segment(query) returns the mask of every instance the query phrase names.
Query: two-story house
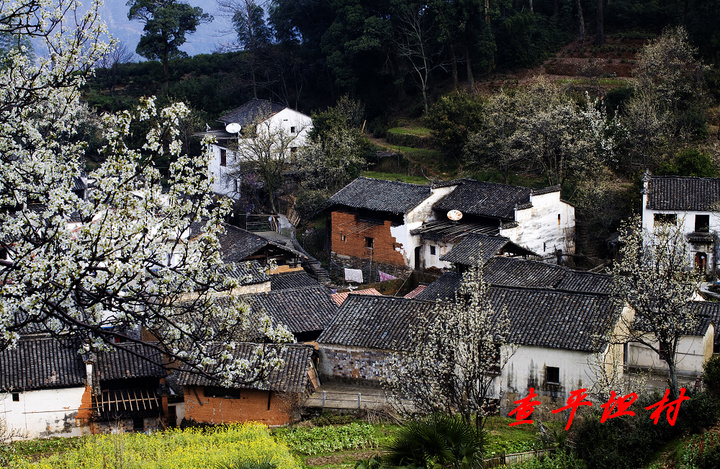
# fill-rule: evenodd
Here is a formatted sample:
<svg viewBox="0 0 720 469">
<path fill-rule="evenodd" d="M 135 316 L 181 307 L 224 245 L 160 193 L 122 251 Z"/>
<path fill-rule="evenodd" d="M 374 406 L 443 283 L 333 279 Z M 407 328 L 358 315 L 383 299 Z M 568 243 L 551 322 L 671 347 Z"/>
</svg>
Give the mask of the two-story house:
<svg viewBox="0 0 720 469">
<path fill-rule="evenodd" d="M 642 225 L 644 230 L 651 233 L 657 224 L 665 223 L 680 224 L 691 248 L 691 256 L 688 260 L 688 264 L 703 272 L 712 273 L 717 271 L 719 254 L 717 239 L 717 234 L 720 229 L 720 217 L 718 210 L 720 206 L 720 178 L 710 178 L 667 176 L 653 176 L 647 172 L 643 178 Z"/>
<path fill-rule="evenodd" d="M 293 156 L 305 143 L 312 128 L 312 118 L 281 104 L 261 99 L 253 99 L 217 119 L 224 125 L 224 129 L 205 132 L 215 137 L 216 143 L 211 146 L 212 155 L 209 164 L 209 169 L 213 179 L 212 192 L 237 199 L 240 192 L 240 167 L 249 152 L 239 152 L 238 148 L 252 139 L 275 136 L 282 140 L 281 151 L 289 153 L 283 157 L 292 161 Z"/>
</svg>

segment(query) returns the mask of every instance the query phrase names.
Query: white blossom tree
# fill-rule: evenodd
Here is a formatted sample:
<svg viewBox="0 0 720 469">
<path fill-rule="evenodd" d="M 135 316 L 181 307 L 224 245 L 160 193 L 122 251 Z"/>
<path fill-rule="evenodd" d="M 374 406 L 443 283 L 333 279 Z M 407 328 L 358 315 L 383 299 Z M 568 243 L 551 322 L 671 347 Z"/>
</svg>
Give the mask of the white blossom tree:
<svg viewBox="0 0 720 469">
<path fill-rule="evenodd" d="M 385 379 L 385 386 L 391 402 L 404 414 L 427 414 L 438 412 L 460 415 L 467 423 L 474 423 L 479 430 L 483 427 L 489 406 L 498 396 L 495 389 L 502 370 L 515 349 L 508 341 L 510 323 L 506 309 L 496 311 L 490 301 L 488 294 L 488 285 L 482 280 L 482 270 L 478 267 L 473 267 L 463 274 L 462 282 L 453 300 L 443 302 L 439 301 L 431 314 L 420 318 L 410 329 L 412 344 L 407 352 L 397 355 L 392 361 Z"/>
<path fill-rule="evenodd" d="M 286 329 L 273 327 L 268 317 L 250 319 L 247 306 L 217 307 L 213 297 L 234 287 L 238 282 L 223 273 L 217 235 L 226 206 L 211 211 L 206 155 L 194 159 L 182 153 L 178 123 L 189 110 L 180 104 L 157 110 L 153 98 L 144 100 L 137 110 L 103 116 L 106 161 L 88 176 L 95 185 L 85 200 L 73 193 L 73 178 L 83 170 L 84 143 L 74 138 L 81 121 L 80 89 L 90 68 L 109 50 L 99 39 L 105 30 L 97 14 L 98 3 L 82 10 L 76 0 L 30 1 L 20 3 L 0 2 L 0 32 L 30 37 L 45 46 L 35 63 L 19 50 L 9 52 L 0 71 L 0 247 L 5 256 L 0 262 L 0 347 L 13 346 L 25 331 L 78 338 L 87 350 L 109 347 L 117 341 L 139 341 L 138 328 L 157 339 L 151 345 L 198 374 L 213 367 L 227 383 L 261 380 L 269 369 L 280 365 L 276 355 L 259 346 L 253 360 L 232 361 L 232 354 L 241 341 L 258 338 L 274 341 L 290 340 Z M 165 190 L 155 161 L 159 155 L 169 155 L 170 163 Z M 141 148 L 130 148 L 131 135 L 141 127 L 148 129 Z M 190 225 L 206 217 L 203 231 L 192 241 L 187 240 Z"/>
<path fill-rule="evenodd" d="M 699 279 L 698 274 L 688 268 L 689 256 L 689 247 L 681 227 L 671 223 L 657 224 L 651 234 L 643 231 L 640 219 L 637 215 L 622 225 L 620 241 L 622 245 L 619 259 L 613 267 L 613 295 L 625 303 L 635 312 L 629 317 L 622 316 L 624 333 L 618 338 L 621 342 L 634 342 L 646 346 L 659 356 L 668 366 L 668 383 L 673 396 L 679 396 L 677 373 L 678 346 L 680 339 L 694 328 L 698 319 L 690 307 Z"/>
</svg>

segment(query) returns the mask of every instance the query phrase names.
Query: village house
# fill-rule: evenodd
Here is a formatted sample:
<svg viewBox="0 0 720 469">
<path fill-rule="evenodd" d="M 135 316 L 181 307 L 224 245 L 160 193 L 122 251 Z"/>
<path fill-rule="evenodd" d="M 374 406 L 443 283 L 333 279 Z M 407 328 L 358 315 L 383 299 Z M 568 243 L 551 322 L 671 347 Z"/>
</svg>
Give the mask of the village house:
<svg viewBox="0 0 720 469">
<path fill-rule="evenodd" d="M 240 175 L 238 168 L 244 161 L 237 150 L 240 139 L 251 139 L 258 135 L 268 134 L 273 135 L 281 133 L 288 142 L 287 149 L 289 154 L 284 156 L 291 161 L 294 155 L 305 143 L 312 128 L 312 119 L 308 116 L 281 104 L 261 99 L 253 99 L 237 108 L 232 110 L 218 119 L 224 125 L 224 129 L 204 132 L 216 138 L 216 143 L 211 145 L 211 158 L 209 162 L 209 169 L 213 179 L 212 192 L 236 199 L 240 196 Z"/>
<path fill-rule="evenodd" d="M 590 363 L 597 357 L 601 359 L 611 351 L 611 346 L 602 338 L 613 331 L 619 321 L 623 308 L 607 295 L 589 294 L 541 289 L 500 287 L 492 286 L 488 291 L 491 303 L 497 311 L 506 308 L 510 322 L 508 342 L 516 347 L 495 383 L 495 396 L 504 405 L 533 386 L 540 395 L 552 400 L 564 401 L 572 390 L 593 385 L 595 377 Z M 318 339 L 320 359 L 319 371 L 323 382 L 360 383 L 379 386 L 387 370 L 389 356 L 397 352 L 405 352 L 412 346 L 409 331 L 421 316 L 433 314 L 435 302 L 392 297 L 350 295 L 340 308 L 337 315 Z"/>
<path fill-rule="evenodd" d="M 655 226 L 662 223 L 670 223 L 681 226 L 691 248 L 691 256 L 688 260 L 688 265 L 708 274 L 714 274 L 718 271 L 719 254 L 717 236 L 720 225 L 720 218 L 718 211 L 720 200 L 720 178 L 681 177 L 677 176 L 652 176 L 647 172 L 643 178 L 642 209 L 642 226 L 648 233 L 652 233 Z"/>
<path fill-rule="evenodd" d="M 504 240 L 492 243 L 498 245 L 498 252 L 509 255 L 538 256 L 556 261 L 564 254 L 574 254 L 574 207 L 561 200 L 559 187 L 552 187 L 540 190 L 468 180 L 453 181 L 439 185 L 421 185 L 371 179 L 362 177 L 353 181 L 331 197 L 328 202 L 331 226 L 331 249 L 333 260 L 343 267 L 362 270 L 365 280 L 374 281 L 378 270 L 395 273 L 404 269 L 449 268 L 452 262 L 443 258 L 457 244 L 468 235 L 500 236 Z"/>
<path fill-rule="evenodd" d="M 22 438 L 32 438 L 58 436 L 78 436 L 89 433 L 90 429 L 77 420 L 86 390 L 86 368 L 76 344 L 48 337 L 28 337 L 19 339 L 16 348 L 0 351 L 0 421 L 10 435 Z M 90 406 L 89 401 L 86 405 L 88 412 Z"/>
<path fill-rule="evenodd" d="M 279 348 L 279 357 L 284 363 L 282 367 L 271 372 L 265 382 L 252 382 L 234 387 L 224 387 L 220 381 L 213 380 L 205 376 L 181 371 L 178 381 L 183 388 L 186 422 L 216 424 L 255 421 L 270 425 L 282 425 L 291 423 L 298 419 L 298 406 L 308 390 L 317 386 L 317 377 L 311 359 L 313 348 L 309 346 L 297 345 L 271 346 Z M 234 358 L 253 360 L 253 352 L 258 344 L 245 344 Z"/>
</svg>

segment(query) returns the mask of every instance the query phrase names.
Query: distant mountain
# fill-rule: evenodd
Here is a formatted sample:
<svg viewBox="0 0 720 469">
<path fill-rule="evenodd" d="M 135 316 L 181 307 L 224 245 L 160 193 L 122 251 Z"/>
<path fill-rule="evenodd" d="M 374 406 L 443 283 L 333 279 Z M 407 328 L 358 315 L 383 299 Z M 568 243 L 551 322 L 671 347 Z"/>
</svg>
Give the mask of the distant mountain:
<svg viewBox="0 0 720 469">
<path fill-rule="evenodd" d="M 187 42 L 180 48 L 190 56 L 218 51 L 222 49 L 224 44 L 230 44 L 235 39 L 229 19 L 221 15 L 214 0 L 196 0 L 187 2 L 194 6 L 200 6 L 206 12 L 213 16 L 214 20 L 210 23 L 199 25 L 197 32 L 187 35 Z M 127 15 L 129 8 L 126 0 L 106 0 L 104 5 L 101 9 L 102 18 L 107 24 L 110 34 L 124 44 L 128 50 L 134 52 L 143 31 L 143 26 L 141 22 L 128 20 Z M 136 55 L 135 60 L 144 60 Z"/>
</svg>

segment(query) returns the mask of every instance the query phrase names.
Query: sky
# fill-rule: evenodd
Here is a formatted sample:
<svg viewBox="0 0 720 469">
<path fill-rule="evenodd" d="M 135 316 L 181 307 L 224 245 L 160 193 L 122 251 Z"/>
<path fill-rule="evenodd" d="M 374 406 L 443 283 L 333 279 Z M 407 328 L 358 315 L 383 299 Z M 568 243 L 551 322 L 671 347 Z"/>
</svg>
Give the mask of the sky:
<svg viewBox="0 0 720 469">
<path fill-rule="evenodd" d="M 187 41 L 180 49 L 191 56 L 199 54 L 216 52 L 220 50 L 223 44 L 227 44 L 234 39 L 229 18 L 224 17 L 219 10 L 215 0 L 191 0 L 186 2 L 193 6 L 198 6 L 215 18 L 211 23 L 200 25 L 195 33 L 186 36 Z M 105 4 L 101 10 L 101 17 L 106 22 L 110 34 L 124 44 L 127 50 L 134 52 L 143 31 L 143 24 L 139 21 L 130 21 L 127 17 L 128 9 L 127 0 L 105 0 Z M 135 55 L 134 60 L 144 60 L 141 56 Z"/>
</svg>

